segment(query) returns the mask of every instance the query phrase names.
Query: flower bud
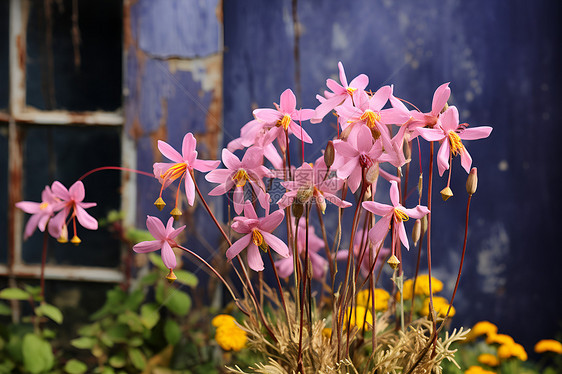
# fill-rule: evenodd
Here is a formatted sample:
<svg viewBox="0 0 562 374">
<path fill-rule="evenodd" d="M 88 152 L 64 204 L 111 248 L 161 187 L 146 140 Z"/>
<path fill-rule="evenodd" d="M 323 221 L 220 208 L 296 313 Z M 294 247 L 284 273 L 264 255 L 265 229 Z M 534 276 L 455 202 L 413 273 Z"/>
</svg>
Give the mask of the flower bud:
<svg viewBox="0 0 562 374">
<path fill-rule="evenodd" d="M 331 167 L 334 161 L 335 153 L 334 146 L 332 141 L 328 141 L 324 154 L 324 161 L 327 167 Z"/>
<path fill-rule="evenodd" d="M 394 255 L 392 255 L 387 262 L 391 267 L 393 270 L 397 270 L 396 269 L 400 263 L 400 262 L 396 256 Z"/>
<path fill-rule="evenodd" d="M 423 187 L 423 175 L 424 174 L 420 173 L 418 181 L 417 190 L 418 188 L 418 196 L 422 197 Z"/>
<path fill-rule="evenodd" d="M 471 195 L 475 193 L 477 189 L 478 180 L 477 173 L 477 169 L 478 168 L 474 167 L 470 170 L 470 172 L 467 179 L 466 185 L 466 189 L 468 194 Z"/>
<path fill-rule="evenodd" d="M 406 160 L 410 160 L 411 158 L 411 146 L 410 141 L 409 143 L 410 138 L 409 134 L 405 134 L 403 141 L 403 150 L 404 156 Z"/>
<path fill-rule="evenodd" d="M 364 201 L 369 201 L 371 198 L 372 196 L 371 187 L 369 184 L 366 189 L 364 195 Z"/>
<path fill-rule="evenodd" d="M 299 188 L 298 193 L 297 191 L 296 199 L 299 203 L 303 204 L 309 201 L 312 196 L 314 192 L 314 191 L 313 187 L 306 187 L 302 186 L 304 187 Z"/>
<path fill-rule="evenodd" d="M 412 238 L 415 246 L 418 242 L 421 236 L 422 227 L 422 223 L 420 219 L 417 219 L 414 224 L 412 231 Z"/>
<path fill-rule="evenodd" d="M 440 191 L 441 196 L 443 200 L 443 201 L 447 201 L 449 198 L 453 196 L 453 193 L 450 187 L 448 186 L 446 187 Z"/>
<path fill-rule="evenodd" d="M 368 168 L 366 173 L 365 176 L 366 181 L 370 184 L 376 184 L 377 181 L 379 176 L 379 166 L 378 162 L 375 162 Z"/>
<path fill-rule="evenodd" d="M 318 194 L 318 195 L 316 198 L 316 202 L 320 208 L 320 209 L 323 215 L 324 214 L 326 209 L 326 202 L 325 198 L 322 194 Z"/>
<path fill-rule="evenodd" d="M 302 216 L 304 209 L 304 205 L 296 200 L 295 200 L 292 205 L 292 213 L 296 220 L 297 220 Z"/>
<path fill-rule="evenodd" d="M 426 231 L 427 233 L 428 225 L 428 220 L 427 215 L 426 215 L 421 218 L 421 235 L 425 235 Z"/>
</svg>

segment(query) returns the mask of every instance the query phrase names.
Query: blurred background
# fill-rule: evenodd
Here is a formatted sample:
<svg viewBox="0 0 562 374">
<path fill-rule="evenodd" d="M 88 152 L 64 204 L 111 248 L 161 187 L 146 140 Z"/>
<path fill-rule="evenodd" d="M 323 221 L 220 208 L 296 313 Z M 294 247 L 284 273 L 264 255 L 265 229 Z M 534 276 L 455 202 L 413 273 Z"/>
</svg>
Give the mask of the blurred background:
<svg viewBox="0 0 562 374">
<path fill-rule="evenodd" d="M 270 107 L 287 87 L 295 91 L 300 108 L 314 108 L 318 103 L 314 96 L 324 91 L 326 78 L 338 78 L 337 61 L 343 62 L 349 80 L 362 73 L 370 77 L 369 90 L 393 83 L 395 94 L 429 112 L 434 90 L 443 82 L 451 82 L 452 96 L 449 103 L 458 106 L 461 120 L 473 126 L 491 125 L 494 129 L 489 139 L 467 144 L 479 173 L 479 187 L 472 203 L 467 254 L 453 324 L 466 326 L 488 319 L 529 349 L 538 339 L 553 338 L 562 331 L 561 297 L 559 290 L 562 253 L 559 242 L 560 168 L 554 164 L 559 150 L 562 67 L 562 4 L 558 1 L 486 1 L 434 0 L 424 1 L 362 0 L 352 1 L 169 0 L 165 1 L 1 0 L 0 9 L 0 287 L 35 281 L 39 275 L 42 236 L 37 233 L 23 243 L 24 215 L 13 207 L 20 200 L 39 200 L 44 186 L 57 179 L 68 186 L 92 168 L 114 164 L 151 172 L 153 162 L 161 159 L 155 141 L 162 138 L 177 148 L 186 132 L 196 133 L 201 158 L 220 158 L 220 149 L 237 136 L 241 126 L 252 119 L 253 108 Z M 50 242 L 46 273 L 49 282 L 47 298 L 59 297 L 86 311 L 96 310 L 110 285 L 126 281 L 132 267 L 131 252 L 107 226 L 95 232 L 82 231 L 80 247 Z M 91 214 L 100 219 L 116 208 L 125 212 L 123 224 L 143 227 L 146 214 L 159 215 L 153 204 L 160 187 L 150 178 L 111 171 L 86 177 L 86 200 L 99 203 Z M 435 197 L 433 223 L 438 229 L 433 236 L 434 274 L 445 283 L 444 296 L 452 293 L 463 240 L 466 175 L 455 159 L 451 187 L 456 195 L 445 203 Z M 218 235 L 199 206 L 184 212 L 183 220 L 188 226 L 188 246 L 208 258 L 217 258 Z M 326 141 L 337 132 L 328 119 L 321 125 L 304 124 L 317 143 L 304 149 L 307 162 L 317 159 Z M 412 270 L 417 253 L 403 253 L 407 272 Z M 226 218 L 225 204 L 216 198 L 212 207 Z M 447 182 L 437 179 L 435 188 L 438 192 Z"/>
</svg>

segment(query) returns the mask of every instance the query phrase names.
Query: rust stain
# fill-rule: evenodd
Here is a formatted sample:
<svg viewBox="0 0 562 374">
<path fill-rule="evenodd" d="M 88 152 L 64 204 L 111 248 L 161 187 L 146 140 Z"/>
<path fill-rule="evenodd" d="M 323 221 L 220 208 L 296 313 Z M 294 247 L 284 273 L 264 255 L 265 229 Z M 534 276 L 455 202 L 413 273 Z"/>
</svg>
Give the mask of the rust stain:
<svg viewBox="0 0 562 374">
<path fill-rule="evenodd" d="M 157 162 L 162 160 L 162 155 L 158 149 L 157 144 L 158 140 L 167 139 L 167 130 L 168 108 L 168 103 L 166 98 L 162 98 L 161 101 L 162 112 L 162 116 L 160 119 L 158 129 L 150 133 L 150 136 L 152 140 L 152 148 L 154 159 Z"/>
<path fill-rule="evenodd" d="M 131 2 L 126 0 L 123 5 L 123 36 L 124 50 L 127 51 L 129 47 L 133 43 L 133 39 L 131 25 Z"/>
<path fill-rule="evenodd" d="M 18 219 L 20 219 L 22 214 L 15 206 L 16 203 L 23 200 L 22 193 L 23 150 L 22 145 L 23 141 L 21 132 L 18 128 L 15 122 L 11 121 L 9 127 L 9 153 L 10 155 L 9 162 L 8 181 L 9 179 L 8 199 L 9 203 L 8 208 L 8 264 L 10 272 L 13 271 L 13 266 L 16 260 L 15 256 L 16 240 L 20 237 L 22 233 L 18 232 Z"/>
<path fill-rule="evenodd" d="M 222 26 L 224 17 L 223 10 L 223 0 L 219 0 L 216 8 L 215 9 L 215 13 L 218 21 Z"/>
<path fill-rule="evenodd" d="M 218 159 L 219 142 L 222 138 L 222 132 L 223 128 L 222 123 L 222 105 L 223 101 L 222 78 L 223 63 L 222 54 L 206 61 L 206 74 L 215 80 L 212 91 L 212 98 L 208 108 L 205 124 L 207 130 L 202 140 L 206 144 L 210 159 Z"/>
<path fill-rule="evenodd" d="M 132 139 L 137 140 L 144 135 L 144 131 L 140 123 L 138 112 L 135 116 L 129 131 L 129 135 L 130 135 Z"/>
</svg>

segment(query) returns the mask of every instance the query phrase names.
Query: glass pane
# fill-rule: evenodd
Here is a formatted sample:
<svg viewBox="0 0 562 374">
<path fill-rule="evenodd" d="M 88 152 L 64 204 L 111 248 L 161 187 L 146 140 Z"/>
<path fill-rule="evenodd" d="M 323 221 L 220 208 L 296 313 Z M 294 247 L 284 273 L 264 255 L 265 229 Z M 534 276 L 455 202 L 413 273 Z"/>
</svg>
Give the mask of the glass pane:
<svg viewBox="0 0 562 374">
<path fill-rule="evenodd" d="M 74 111 L 95 110 L 113 111 L 121 106 L 122 38 L 122 2 L 113 0 L 78 1 L 78 28 L 73 23 L 73 0 L 47 2 L 36 0 L 31 1 L 27 34 L 27 104 L 40 109 L 62 109 Z"/>
<path fill-rule="evenodd" d="M 97 167 L 120 165 L 120 129 L 109 127 L 80 127 L 70 128 L 58 126 L 27 126 L 24 138 L 24 199 L 32 201 L 39 201 L 45 185 L 51 185 L 54 180 L 58 180 L 68 188 L 85 173 Z M 82 242 L 78 247 L 69 243 L 61 244 L 54 239 L 49 240 L 49 263 L 88 266 L 116 267 L 120 262 L 120 243 L 107 227 L 101 227 L 96 231 L 91 231 L 77 225 L 77 233 Z M 98 220 L 105 218 L 111 210 L 120 210 L 120 173 L 116 171 L 105 171 L 92 174 L 83 180 L 86 191 L 85 202 L 96 202 L 97 206 L 86 210 Z M 23 261 L 27 263 L 39 263 L 41 259 L 43 233 L 35 232 L 23 245 Z M 73 235 L 72 222 L 69 226 L 69 237 Z"/>
</svg>

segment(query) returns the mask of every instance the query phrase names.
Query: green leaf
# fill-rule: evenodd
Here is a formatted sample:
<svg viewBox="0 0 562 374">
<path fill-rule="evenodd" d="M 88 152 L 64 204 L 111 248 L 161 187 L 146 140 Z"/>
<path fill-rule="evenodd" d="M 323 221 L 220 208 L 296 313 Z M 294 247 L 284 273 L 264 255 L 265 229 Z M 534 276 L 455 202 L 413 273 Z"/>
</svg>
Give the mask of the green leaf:
<svg viewBox="0 0 562 374">
<path fill-rule="evenodd" d="M 126 313 L 122 314 L 117 318 L 117 322 L 119 323 L 128 325 L 131 331 L 136 332 L 141 332 L 145 330 L 145 328 L 143 324 L 139 315 L 135 313 L 130 311 L 126 311 Z"/>
<path fill-rule="evenodd" d="M 50 344 L 35 334 L 28 334 L 24 336 L 22 348 L 24 365 L 26 369 L 33 374 L 50 370 L 54 364 L 54 357 L 51 346 Z"/>
<path fill-rule="evenodd" d="M 40 306 L 35 309 L 36 314 L 39 316 L 46 316 L 48 317 L 55 322 L 59 324 L 63 323 L 63 316 L 61 310 L 56 307 L 50 304 L 44 303 L 43 302 Z"/>
<path fill-rule="evenodd" d="M 83 337 L 82 337 L 71 340 L 71 345 L 77 348 L 82 349 L 92 349 L 96 343 L 96 339 L 91 337 L 87 337 L 85 336 Z"/>
<path fill-rule="evenodd" d="M 98 322 L 92 324 L 83 326 L 78 330 L 78 334 L 84 336 L 94 336 L 98 334 L 101 330 L 100 325 Z"/>
<path fill-rule="evenodd" d="M 143 371 L 146 365 L 146 359 L 144 355 L 139 349 L 135 348 L 131 348 L 129 351 L 129 357 L 131 361 L 135 367 L 136 368 Z"/>
<path fill-rule="evenodd" d="M 65 365 L 64 369 L 66 373 L 73 374 L 82 374 L 86 372 L 87 370 L 87 365 L 82 362 L 75 359 L 70 359 Z"/>
<path fill-rule="evenodd" d="M 164 302 L 165 294 L 165 287 L 163 283 L 164 282 L 159 282 L 156 287 L 155 292 L 155 298 L 158 303 L 161 304 Z"/>
<path fill-rule="evenodd" d="M 150 304 L 146 304 L 141 307 L 141 320 L 143 324 L 147 329 L 151 329 L 159 322 L 160 316 L 158 309 L 158 305 L 152 303 Z"/>
<path fill-rule="evenodd" d="M 146 230 L 142 230 L 134 228 L 131 228 L 126 231 L 126 237 L 131 243 L 136 244 L 143 241 L 150 241 L 154 240 L 154 237 Z"/>
<path fill-rule="evenodd" d="M 41 293 L 41 287 L 39 286 L 33 286 L 25 284 L 24 287 L 25 291 L 29 293 L 33 298 L 33 299 L 37 301 L 41 301 L 42 298 Z"/>
<path fill-rule="evenodd" d="M 121 368 L 125 366 L 126 364 L 126 360 L 125 353 L 123 352 L 118 353 L 118 354 L 111 357 L 110 356 L 109 363 L 110 365 L 115 368 Z"/>
<path fill-rule="evenodd" d="M 29 299 L 31 295 L 27 292 L 18 288 L 6 288 L 1 291 L 0 292 L 0 299 L 17 300 L 27 300 Z"/>
<path fill-rule="evenodd" d="M 176 282 L 192 287 L 196 287 L 198 283 L 198 278 L 192 273 L 188 271 L 179 269 L 180 270 L 175 270 L 174 272 L 177 277 Z"/>
<path fill-rule="evenodd" d="M 179 325 L 173 320 L 170 319 L 166 320 L 166 321 L 164 325 L 164 334 L 166 339 L 168 343 L 172 345 L 176 345 L 179 341 L 181 337 L 181 333 Z"/>
<path fill-rule="evenodd" d="M 160 277 L 161 276 L 159 272 L 153 271 L 141 278 L 140 283 L 143 285 L 152 285 L 156 283 Z"/>
<path fill-rule="evenodd" d="M 128 326 L 124 324 L 116 324 L 118 325 L 113 326 L 106 331 L 106 335 L 114 342 L 123 343 L 127 341 L 127 337 L 130 331 Z"/>
<path fill-rule="evenodd" d="M 129 295 L 125 304 L 126 304 L 127 308 L 131 310 L 137 310 L 137 309 L 143 301 L 144 299 L 144 293 L 140 290 L 136 290 Z"/>
<path fill-rule="evenodd" d="M 50 329 L 44 328 L 42 332 L 42 335 L 44 339 L 52 339 L 56 337 L 56 333 L 55 331 Z"/>
<path fill-rule="evenodd" d="M 134 336 L 128 341 L 128 345 L 129 345 L 133 347 L 138 347 L 142 345 L 144 343 L 143 339 L 139 336 Z"/>
<path fill-rule="evenodd" d="M 6 316 L 11 315 L 11 308 L 7 305 L 3 303 L 0 303 L 0 315 L 4 315 Z"/>
<path fill-rule="evenodd" d="M 191 306 L 191 299 L 189 295 L 177 289 L 172 289 L 170 293 L 169 293 L 164 301 L 164 304 L 170 311 L 178 316 L 185 316 L 188 312 Z"/>
</svg>

